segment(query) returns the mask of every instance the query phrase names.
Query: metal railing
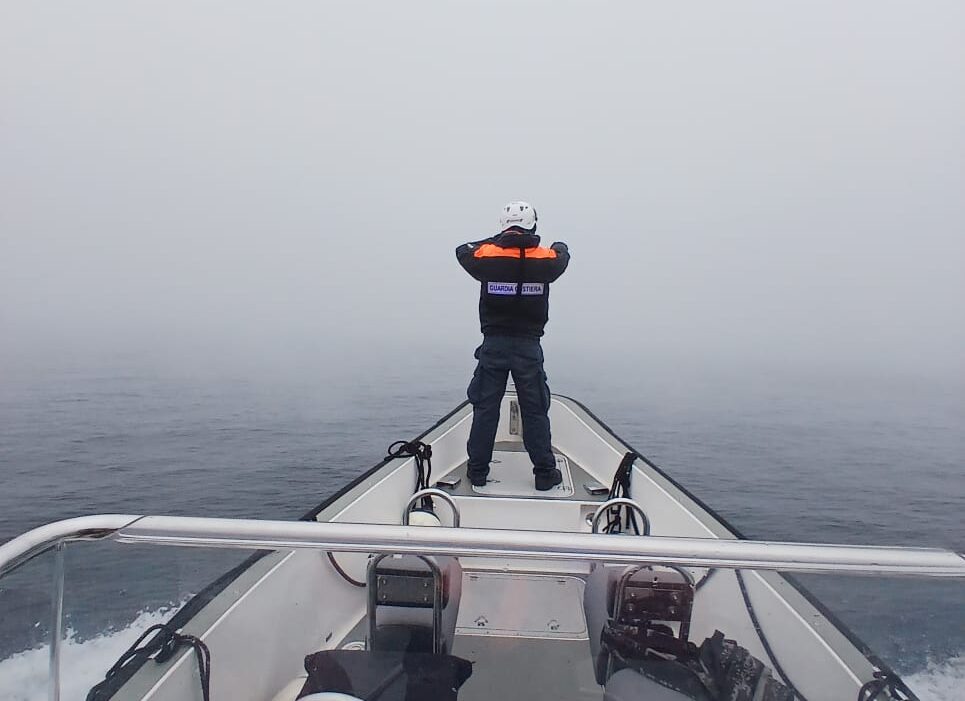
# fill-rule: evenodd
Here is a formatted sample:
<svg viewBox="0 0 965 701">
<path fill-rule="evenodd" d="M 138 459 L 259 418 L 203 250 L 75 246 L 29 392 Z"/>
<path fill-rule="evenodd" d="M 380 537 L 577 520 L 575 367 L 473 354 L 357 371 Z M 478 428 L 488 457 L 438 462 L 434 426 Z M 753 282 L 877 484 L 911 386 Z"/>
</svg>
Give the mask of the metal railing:
<svg viewBox="0 0 965 701">
<path fill-rule="evenodd" d="M 300 549 L 351 552 L 382 552 L 489 557 L 532 558 L 557 560 L 602 561 L 633 564 L 662 563 L 696 567 L 767 570 L 806 573 L 965 578 L 965 556 L 946 549 L 845 545 L 697 538 L 612 536 L 599 534 L 366 524 L 159 516 L 105 515 L 70 519 L 42 526 L 0 546 L 0 577 L 32 557 L 65 541 L 107 539 L 122 543 L 277 550 Z"/>
</svg>

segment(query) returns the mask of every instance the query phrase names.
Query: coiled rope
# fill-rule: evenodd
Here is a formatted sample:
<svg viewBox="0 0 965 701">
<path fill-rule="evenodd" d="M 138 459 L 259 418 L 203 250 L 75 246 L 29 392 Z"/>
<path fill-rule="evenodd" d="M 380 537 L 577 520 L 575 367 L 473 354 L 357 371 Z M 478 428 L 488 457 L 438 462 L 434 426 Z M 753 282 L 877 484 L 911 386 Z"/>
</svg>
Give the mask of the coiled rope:
<svg viewBox="0 0 965 701">
<path fill-rule="evenodd" d="M 390 445 L 387 451 L 386 460 L 413 457 L 416 468 L 416 482 L 414 492 L 429 488 L 431 479 L 431 463 L 432 449 L 430 445 L 418 440 L 409 442 L 400 440 Z M 426 496 L 421 499 L 420 508 L 427 511 L 434 511 L 431 497 Z"/>
<path fill-rule="evenodd" d="M 622 505 L 616 505 L 607 510 L 607 524 L 601 531 L 610 534 L 630 532 L 631 527 L 635 535 L 642 535 L 634 510 L 628 506 Z M 631 498 L 630 494 L 632 470 L 633 464 L 640 457 L 635 451 L 628 451 L 623 457 L 615 472 L 607 500 L 618 498 Z M 649 535 L 649 524 L 645 520 L 643 535 Z"/>
<path fill-rule="evenodd" d="M 858 701 L 875 701 L 885 691 L 889 692 L 888 700 L 906 700 L 914 698 L 911 693 L 899 677 L 889 670 L 876 670 L 874 674 L 874 678 L 861 686 L 858 695 Z"/>
<path fill-rule="evenodd" d="M 387 461 L 400 458 L 414 457 L 416 469 L 416 482 L 414 491 L 418 491 L 428 488 L 431 478 L 431 462 L 432 450 L 430 445 L 419 441 L 405 441 L 401 440 L 393 443 L 389 446 L 385 460 Z M 327 557 L 330 563 L 343 580 L 355 587 L 364 588 L 367 584 L 351 577 L 338 562 L 332 552 L 327 552 Z M 420 508 L 427 511 L 433 511 L 433 505 L 431 497 L 423 497 L 420 503 Z"/>
<path fill-rule="evenodd" d="M 127 666 L 135 662 L 141 663 L 152 658 L 158 663 L 163 663 L 170 659 L 184 644 L 193 648 L 197 659 L 203 701 L 210 701 L 210 652 L 205 643 L 195 636 L 179 633 L 168 624 L 157 624 L 149 627 L 141 635 L 106 673 L 103 681 L 92 687 L 85 701 L 103 701 L 110 698 L 114 690 L 110 688 L 112 680 Z M 154 637 L 145 642 L 152 633 Z"/>
</svg>

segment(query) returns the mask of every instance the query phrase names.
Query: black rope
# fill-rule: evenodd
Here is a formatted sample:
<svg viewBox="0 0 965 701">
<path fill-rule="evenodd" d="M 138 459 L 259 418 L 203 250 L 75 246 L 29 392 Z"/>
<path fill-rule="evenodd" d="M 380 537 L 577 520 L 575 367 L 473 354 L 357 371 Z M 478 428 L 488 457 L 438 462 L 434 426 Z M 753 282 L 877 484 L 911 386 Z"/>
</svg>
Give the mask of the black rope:
<svg viewBox="0 0 965 701">
<path fill-rule="evenodd" d="M 777 659 L 764 633 L 748 594 L 741 570 L 734 570 L 746 608 L 751 619 L 752 623 L 764 649 L 772 663 L 775 670 L 785 685 L 801 701 L 807 701 L 806 697 L 795 687 L 786 674 Z"/>
<path fill-rule="evenodd" d="M 431 463 L 432 449 L 430 445 L 417 440 L 409 442 L 400 440 L 389 446 L 385 460 L 410 457 L 414 458 L 417 473 L 416 478 L 415 492 L 428 488 L 431 480 Z M 428 511 L 433 511 L 432 497 L 423 497 L 421 501 L 421 509 Z"/>
<path fill-rule="evenodd" d="M 716 570 L 712 568 L 707 570 L 703 577 L 696 583 L 695 590 L 698 591 L 706 584 L 711 577 L 716 571 Z"/>
<path fill-rule="evenodd" d="M 624 456 L 615 473 L 608 496 L 608 500 L 621 497 L 630 498 L 630 490 L 633 464 L 640 456 L 634 451 L 628 451 Z M 640 530 L 637 523 L 634 511 L 630 507 L 616 506 L 609 509 L 607 516 L 607 523 L 602 532 L 617 533 L 628 532 L 632 528 L 635 534 L 640 535 Z M 700 581 L 696 583 L 695 590 L 700 590 L 707 582 L 715 570 L 709 568 Z M 645 520 L 643 535 L 649 535 L 650 529 L 649 521 Z M 621 511 L 624 519 L 621 523 Z"/>
<path fill-rule="evenodd" d="M 908 701 L 915 698 L 897 675 L 889 671 L 875 670 L 873 679 L 863 684 L 858 693 L 858 701 L 875 701 L 885 691 L 889 692 L 889 699 L 896 699 L 900 701 Z M 901 696 L 897 696 L 900 692 Z"/>
<path fill-rule="evenodd" d="M 631 498 L 630 494 L 632 470 L 633 464 L 640 457 L 635 451 L 628 451 L 624 456 L 615 472 L 607 500 L 618 498 Z M 628 506 L 618 505 L 608 509 L 607 516 L 607 523 L 602 532 L 615 533 L 629 532 L 631 528 L 636 535 L 640 535 L 641 531 L 634 510 Z M 649 535 L 649 524 L 645 522 L 643 535 Z"/>
<path fill-rule="evenodd" d="M 385 460 L 410 457 L 414 458 L 416 469 L 416 482 L 414 492 L 428 488 L 431 480 L 431 460 L 432 450 L 430 445 L 418 440 L 409 442 L 401 440 L 395 442 L 389 446 Z M 340 565 L 332 552 L 326 552 L 327 556 L 330 563 L 343 580 L 353 586 L 360 588 L 366 587 L 365 582 L 359 581 L 350 576 Z M 423 497 L 419 507 L 427 511 L 433 511 L 433 505 L 431 497 Z"/>
<path fill-rule="evenodd" d="M 342 568 L 336 560 L 333 553 L 329 551 L 330 552 L 326 552 L 328 559 L 335 570 L 344 580 L 353 586 L 361 588 L 367 587 L 365 583 L 354 579 Z"/>
<path fill-rule="evenodd" d="M 183 645 L 188 645 L 194 649 L 198 665 L 203 701 L 210 701 L 210 651 L 203 641 L 195 636 L 179 633 L 168 624 L 158 624 L 148 627 L 107 672 L 103 681 L 92 687 L 85 701 L 104 701 L 110 698 L 113 692 L 110 688 L 110 683 L 114 677 L 129 665 L 137 661 L 139 666 L 145 661 L 152 658 L 158 663 L 163 663 L 170 659 Z M 155 637 L 145 642 L 153 632 Z"/>
</svg>

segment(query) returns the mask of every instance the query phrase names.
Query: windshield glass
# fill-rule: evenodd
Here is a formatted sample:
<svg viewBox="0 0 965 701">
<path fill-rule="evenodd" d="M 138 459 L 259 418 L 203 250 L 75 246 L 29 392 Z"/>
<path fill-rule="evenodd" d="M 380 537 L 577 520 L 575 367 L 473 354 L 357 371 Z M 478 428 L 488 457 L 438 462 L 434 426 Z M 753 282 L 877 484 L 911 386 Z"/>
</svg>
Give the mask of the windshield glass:
<svg viewBox="0 0 965 701">
<path fill-rule="evenodd" d="M 143 698 L 154 687 L 157 699 L 201 698 L 202 684 L 209 684 L 212 697 L 284 701 L 327 691 L 363 698 L 433 699 L 454 698 L 638 699 L 703 700 L 738 698 L 854 698 L 873 679 L 883 698 L 912 698 L 915 679 L 901 679 L 885 662 L 867 653 L 864 643 L 794 579 L 770 571 L 719 569 L 512 556 L 472 557 L 412 554 L 337 552 L 321 549 L 254 551 L 80 542 L 65 546 L 63 616 L 53 663 L 49 641 L 56 635 L 58 552 L 50 551 L 0 579 L 4 646 L 0 668 L 0 697 L 28 701 L 46 698 L 57 676 L 62 698 Z M 963 603 L 960 582 L 806 575 L 807 585 L 837 605 L 860 633 L 874 635 L 876 593 L 903 587 L 909 592 L 907 616 L 954 609 Z M 954 632 L 938 626 L 921 655 L 953 640 Z"/>
</svg>

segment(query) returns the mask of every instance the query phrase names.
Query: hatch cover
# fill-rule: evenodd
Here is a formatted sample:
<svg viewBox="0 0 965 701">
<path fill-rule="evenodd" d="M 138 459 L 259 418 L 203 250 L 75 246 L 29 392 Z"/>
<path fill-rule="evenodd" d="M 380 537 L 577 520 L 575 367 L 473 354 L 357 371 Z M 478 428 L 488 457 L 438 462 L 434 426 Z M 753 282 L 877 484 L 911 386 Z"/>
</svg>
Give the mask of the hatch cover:
<svg viewBox="0 0 965 701">
<path fill-rule="evenodd" d="M 584 581 L 577 577 L 553 575 L 523 574 L 492 572 L 469 572 L 464 575 L 463 588 L 457 622 L 456 634 L 510 637 L 571 639 L 586 639 L 587 633 L 583 604 Z"/>
<path fill-rule="evenodd" d="M 472 486 L 473 492 L 481 495 L 507 497 L 568 498 L 574 495 L 573 482 L 567 457 L 556 453 L 556 466 L 561 472 L 563 479 L 562 483 L 546 491 L 539 491 L 535 489 L 532 463 L 525 451 L 509 451 L 497 450 L 493 453 L 488 482 L 482 487 Z"/>
</svg>

